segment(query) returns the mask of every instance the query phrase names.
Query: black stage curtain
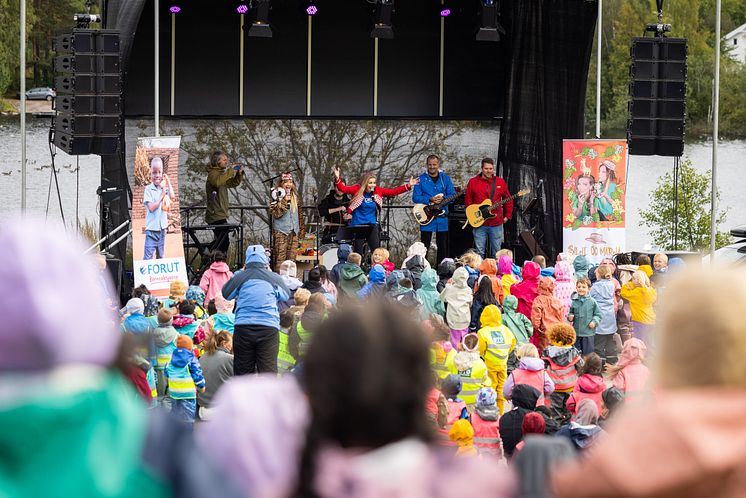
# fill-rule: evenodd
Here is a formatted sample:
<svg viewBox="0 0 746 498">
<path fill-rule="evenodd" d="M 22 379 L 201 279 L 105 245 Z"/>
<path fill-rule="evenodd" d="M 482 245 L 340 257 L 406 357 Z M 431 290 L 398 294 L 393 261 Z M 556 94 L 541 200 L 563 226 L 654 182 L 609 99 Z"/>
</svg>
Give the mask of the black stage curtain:
<svg viewBox="0 0 746 498">
<path fill-rule="evenodd" d="M 505 110 L 500 135 L 498 160 L 512 193 L 525 186 L 532 189 L 531 199 L 540 180 L 544 180 L 542 198 L 544 210 L 539 222 L 543 227 L 544 236 L 541 245 L 552 259 L 562 250 L 562 163 L 562 139 L 583 138 L 586 84 L 597 15 L 597 1 L 575 0 L 513 0 L 502 4 L 508 48 L 508 70 L 506 75 Z M 516 240 L 517 234 L 531 227 L 532 219 L 516 210 L 514 232 L 507 235 L 506 241 Z M 517 206 L 528 202 L 525 198 Z"/>
<path fill-rule="evenodd" d="M 113 188 L 117 191 L 102 195 L 100 228 L 101 236 L 107 235 L 115 228 L 125 221 L 131 219 L 131 193 L 126 165 L 125 138 L 124 125 L 121 132 L 121 149 L 119 154 L 102 156 L 101 167 L 101 185 L 103 189 Z M 131 50 L 140 16 L 145 5 L 145 0 L 108 0 L 104 5 L 104 27 L 108 29 L 116 29 L 120 31 L 121 62 L 123 73 L 123 85 L 128 81 L 126 76 L 129 65 Z M 109 250 L 112 254 L 124 264 L 126 260 L 127 238 Z M 128 293 L 131 283 L 122 278 L 122 286 L 119 290 L 123 297 Z M 114 235 L 112 241 L 120 237 L 126 231 L 121 231 Z"/>
</svg>

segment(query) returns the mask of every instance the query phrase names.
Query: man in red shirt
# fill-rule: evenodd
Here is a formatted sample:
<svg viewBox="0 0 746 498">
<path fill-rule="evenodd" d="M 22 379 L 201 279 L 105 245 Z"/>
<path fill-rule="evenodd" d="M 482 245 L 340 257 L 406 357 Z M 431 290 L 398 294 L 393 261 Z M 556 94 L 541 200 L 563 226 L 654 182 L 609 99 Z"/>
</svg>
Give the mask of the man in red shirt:
<svg viewBox="0 0 746 498">
<path fill-rule="evenodd" d="M 481 163 L 481 172 L 468 181 L 465 196 L 465 205 L 479 204 L 486 199 L 491 199 L 492 204 L 510 196 L 507 185 L 504 180 L 494 174 L 494 160 L 490 158 L 484 158 Z M 500 250 L 504 239 L 503 224 L 511 218 L 513 209 L 513 201 L 511 200 L 503 205 L 495 208 L 492 212 L 496 217 L 485 221 L 482 226 L 473 229 L 474 244 L 482 258 L 495 258 L 496 253 Z M 487 252 L 487 244 L 489 238 L 489 252 Z"/>
</svg>

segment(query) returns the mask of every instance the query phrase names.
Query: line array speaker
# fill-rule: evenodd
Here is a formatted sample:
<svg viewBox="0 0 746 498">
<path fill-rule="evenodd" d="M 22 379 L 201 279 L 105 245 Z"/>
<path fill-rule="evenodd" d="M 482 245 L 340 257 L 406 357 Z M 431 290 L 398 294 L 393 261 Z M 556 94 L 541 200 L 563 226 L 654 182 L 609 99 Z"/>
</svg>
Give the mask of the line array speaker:
<svg viewBox="0 0 746 498">
<path fill-rule="evenodd" d="M 683 152 L 686 111 L 687 40 L 682 38 L 645 37 L 632 39 L 629 96 L 629 117 L 627 131 L 630 155 L 640 155 L 681 156 Z"/>
<path fill-rule="evenodd" d="M 70 32 L 56 36 L 54 40 L 56 55 L 54 62 L 56 91 L 55 108 L 56 113 L 53 124 L 54 144 L 69 154 L 76 155 L 97 154 L 101 155 L 116 154 L 121 148 L 121 130 L 123 125 L 122 108 L 122 81 L 119 31 L 113 30 L 74 29 Z"/>
</svg>

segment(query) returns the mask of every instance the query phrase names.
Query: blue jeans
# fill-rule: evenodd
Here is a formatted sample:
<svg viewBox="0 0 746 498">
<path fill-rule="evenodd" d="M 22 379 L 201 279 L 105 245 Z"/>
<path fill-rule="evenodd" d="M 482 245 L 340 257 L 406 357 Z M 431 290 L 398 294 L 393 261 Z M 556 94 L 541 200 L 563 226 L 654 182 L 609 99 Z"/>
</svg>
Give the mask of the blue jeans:
<svg viewBox="0 0 746 498">
<path fill-rule="evenodd" d="M 166 234 L 166 230 L 155 231 L 149 230 L 144 231 L 146 235 L 143 260 L 154 259 L 154 253 L 157 253 L 156 259 L 164 258 L 164 249 Z"/>
<path fill-rule="evenodd" d="M 195 423 L 196 405 L 196 399 L 171 399 L 171 413 L 179 420 L 191 424 Z"/>
<path fill-rule="evenodd" d="M 477 251 L 482 258 L 495 258 L 495 254 L 500 250 L 504 238 L 503 225 L 493 227 L 483 226 L 473 229 L 473 235 L 474 241 Z M 490 253 L 486 254 L 486 246 L 488 237 L 490 244 Z"/>
</svg>

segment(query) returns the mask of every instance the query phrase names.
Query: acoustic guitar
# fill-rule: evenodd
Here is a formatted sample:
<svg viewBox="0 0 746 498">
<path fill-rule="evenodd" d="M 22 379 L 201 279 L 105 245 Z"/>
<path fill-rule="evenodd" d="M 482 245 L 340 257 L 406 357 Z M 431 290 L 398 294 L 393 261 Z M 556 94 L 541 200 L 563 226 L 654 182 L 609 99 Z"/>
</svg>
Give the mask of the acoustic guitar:
<svg viewBox="0 0 746 498">
<path fill-rule="evenodd" d="M 481 204 L 473 204 L 466 207 L 466 212 L 467 220 L 463 225 L 462 229 L 469 225 L 475 228 L 482 226 L 484 222 L 497 216 L 492 210 L 516 198 L 524 196 L 531 192 L 531 189 L 525 188 L 511 196 L 494 203 L 489 199 L 485 199 Z"/>
<path fill-rule="evenodd" d="M 428 225 L 430 223 L 436 218 L 445 214 L 444 207 L 455 200 L 459 197 L 464 195 L 464 191 L 460 193 L 457 193 L 444 199 L 437 203 L 423 204 L 415 204 L 412 209 L 412 213 L 416 221 L 422 226 Z"/>
</svg>

